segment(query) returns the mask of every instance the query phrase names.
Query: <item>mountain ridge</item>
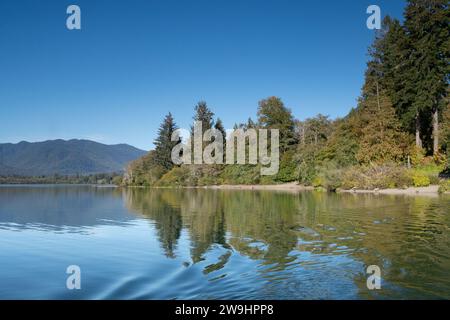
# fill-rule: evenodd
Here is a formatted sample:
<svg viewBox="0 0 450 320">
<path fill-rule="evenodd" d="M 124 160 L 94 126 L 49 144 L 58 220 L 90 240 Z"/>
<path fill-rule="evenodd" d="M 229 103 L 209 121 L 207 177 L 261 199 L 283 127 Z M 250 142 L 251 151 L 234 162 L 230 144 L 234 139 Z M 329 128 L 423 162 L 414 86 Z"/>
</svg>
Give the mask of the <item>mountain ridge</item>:
<svg viewBox="0 0 450 320">
<path fill-rule="evenodd" d="M 72 139 L 68 140 L 58 139 L 38 142 L 23 141 L 16 143 L 0 143 L 0 175 L 8 176 L 12 175 L 25 176 L 70 175 L 85 175 L 103 173 L 123 172 L 128 162 L 132 161 L 148 153 L 125 143 L 110 145 L 84 139 Z"/>
</svg>

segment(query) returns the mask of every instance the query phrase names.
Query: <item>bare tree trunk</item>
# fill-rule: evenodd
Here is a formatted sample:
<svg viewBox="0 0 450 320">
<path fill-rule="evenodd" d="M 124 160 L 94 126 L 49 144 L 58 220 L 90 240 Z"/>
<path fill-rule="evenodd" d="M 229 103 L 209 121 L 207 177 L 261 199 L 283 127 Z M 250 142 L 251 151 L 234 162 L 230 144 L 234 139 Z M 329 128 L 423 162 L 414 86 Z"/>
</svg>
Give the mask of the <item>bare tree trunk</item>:
<svg viewBox="0 0 450 320">
<path fill-rule="evenodd" d="M 376 87 L 377 95 L 377 99 L 378 111 L 382 110 L 381 109 L 380 104 L 379 92 L 379 88 L 378 81 L 376 81 Z"/>
<path fill-rule="evenodd" d="M 434 155 L 438 154 L 439 150 L 439 121 L 438 110 L 439 109 L 435 108 L 433 110 L 432 120 L 433 118 L 433 153 Z"/>
<path fill-rule="evenodd" d="M 423 147 L 422 141 L 420 135 L 420 122 L 419 115 L 417 112 L 416 117 L 416 147 L 421 148 Z"/>
<path fill-rule="evenodd" d="M 379 89 L 378 81 L 376 81 L 376 86 L 377 100 L 378 112 L 382 111 L 381 110 L 380 102 Z M 381 136 L 382 140 L 384 136 L 384 131 L 382 119 L 380 116 L 380 124 Z"/>
<path fill-rule="evenodd" d="M 305 144 L 305 125 L 303 125 L 301 131 L 301 138 L 302 144 Z"/>
</svg>

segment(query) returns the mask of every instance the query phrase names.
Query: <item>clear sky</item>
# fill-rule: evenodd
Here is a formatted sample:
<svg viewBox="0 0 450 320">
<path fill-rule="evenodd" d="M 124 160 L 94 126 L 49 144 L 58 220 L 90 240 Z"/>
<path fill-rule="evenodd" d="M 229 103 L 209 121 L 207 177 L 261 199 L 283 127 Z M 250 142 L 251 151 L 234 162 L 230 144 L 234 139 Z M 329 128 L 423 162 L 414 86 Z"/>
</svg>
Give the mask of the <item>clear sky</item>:
<svg viewBox="0 0 450 320">
<path fill-rule="evenodd" d="M 402 18 L 404 0 L 329 0 L 325 1 L 247 0 L 107 0 L 26 0 L 0 0 L 0 142 L 39 141 L 50 139 L 86 138 L 109 144 L 127 143 L 146 150 L 150 149 L 161 120 L 168 111 L 172 112 L 179 126 L 187 129 L 192 122 L 193 108 L 197 101 L 205 100 L 228 128 L 255 115 L 258 101 L 272 95 L 281 97 L 297 118 L 303 119 L 320 113 L 333 117 L 343 116 L 355 105 L 362 86 L 368 48 L 375 32 L 366 28 L 366 8 L 372 4 L 380 5 L 382 14 Z M 81 30 L 67 30 L 66 25 L 66 9 L 71 3 L 81 7 Z"/>
</svg>

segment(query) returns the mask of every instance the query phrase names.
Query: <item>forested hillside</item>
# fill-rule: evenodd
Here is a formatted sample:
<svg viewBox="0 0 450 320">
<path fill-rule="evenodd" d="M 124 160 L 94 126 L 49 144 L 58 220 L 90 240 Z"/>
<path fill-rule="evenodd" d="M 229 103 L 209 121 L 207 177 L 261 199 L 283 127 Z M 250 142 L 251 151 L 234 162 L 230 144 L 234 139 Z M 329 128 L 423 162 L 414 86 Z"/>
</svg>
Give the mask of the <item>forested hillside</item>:
<svg viewBox="0 0 450 320">
<path fill-rule="evenodd" d="M 63 175 L 87 175 L 119 172 L 123 172 L 128 162 L 139 158 L 147 152 L 125 144 L 111 145 L 107 145 L 87 140 L 78 140 L 74 139 L 69 141 L 61 140 L 52 140 L 32 143 L 28 142 L 22 142 L 15 144 L 8 143 L 4 144 L 0 144 L 0 177 L 14 177 L 12 176 L 29 177 Z"/>
</svg>

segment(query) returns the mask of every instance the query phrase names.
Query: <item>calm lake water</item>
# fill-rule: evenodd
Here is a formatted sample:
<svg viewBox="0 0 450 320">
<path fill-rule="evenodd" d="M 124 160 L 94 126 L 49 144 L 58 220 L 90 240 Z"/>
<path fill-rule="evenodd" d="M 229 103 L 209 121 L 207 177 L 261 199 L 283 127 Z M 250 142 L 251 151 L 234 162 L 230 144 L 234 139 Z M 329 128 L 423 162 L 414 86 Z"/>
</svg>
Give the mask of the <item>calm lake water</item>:
<svg viewBox="0 0 450 320">
<path fill-rule="evenodd" d="M 450 196 L 420 197 L 314 193 L 308 192 L 297 194 L 274 192 L 207 190 L 157 190 L 100 188 L 84 186 L 2 186 L 0 192 L 0 299 L 377 299 L 450 298 Z M 367 290 L 365 269 L 370 265 L 379 265 L 382 271 L 382 289 L 375 291 Z M 67 290 L 66 285 L 66 267 L 77 264 L 81 269 L 81 290 Z"/>
</svg>

